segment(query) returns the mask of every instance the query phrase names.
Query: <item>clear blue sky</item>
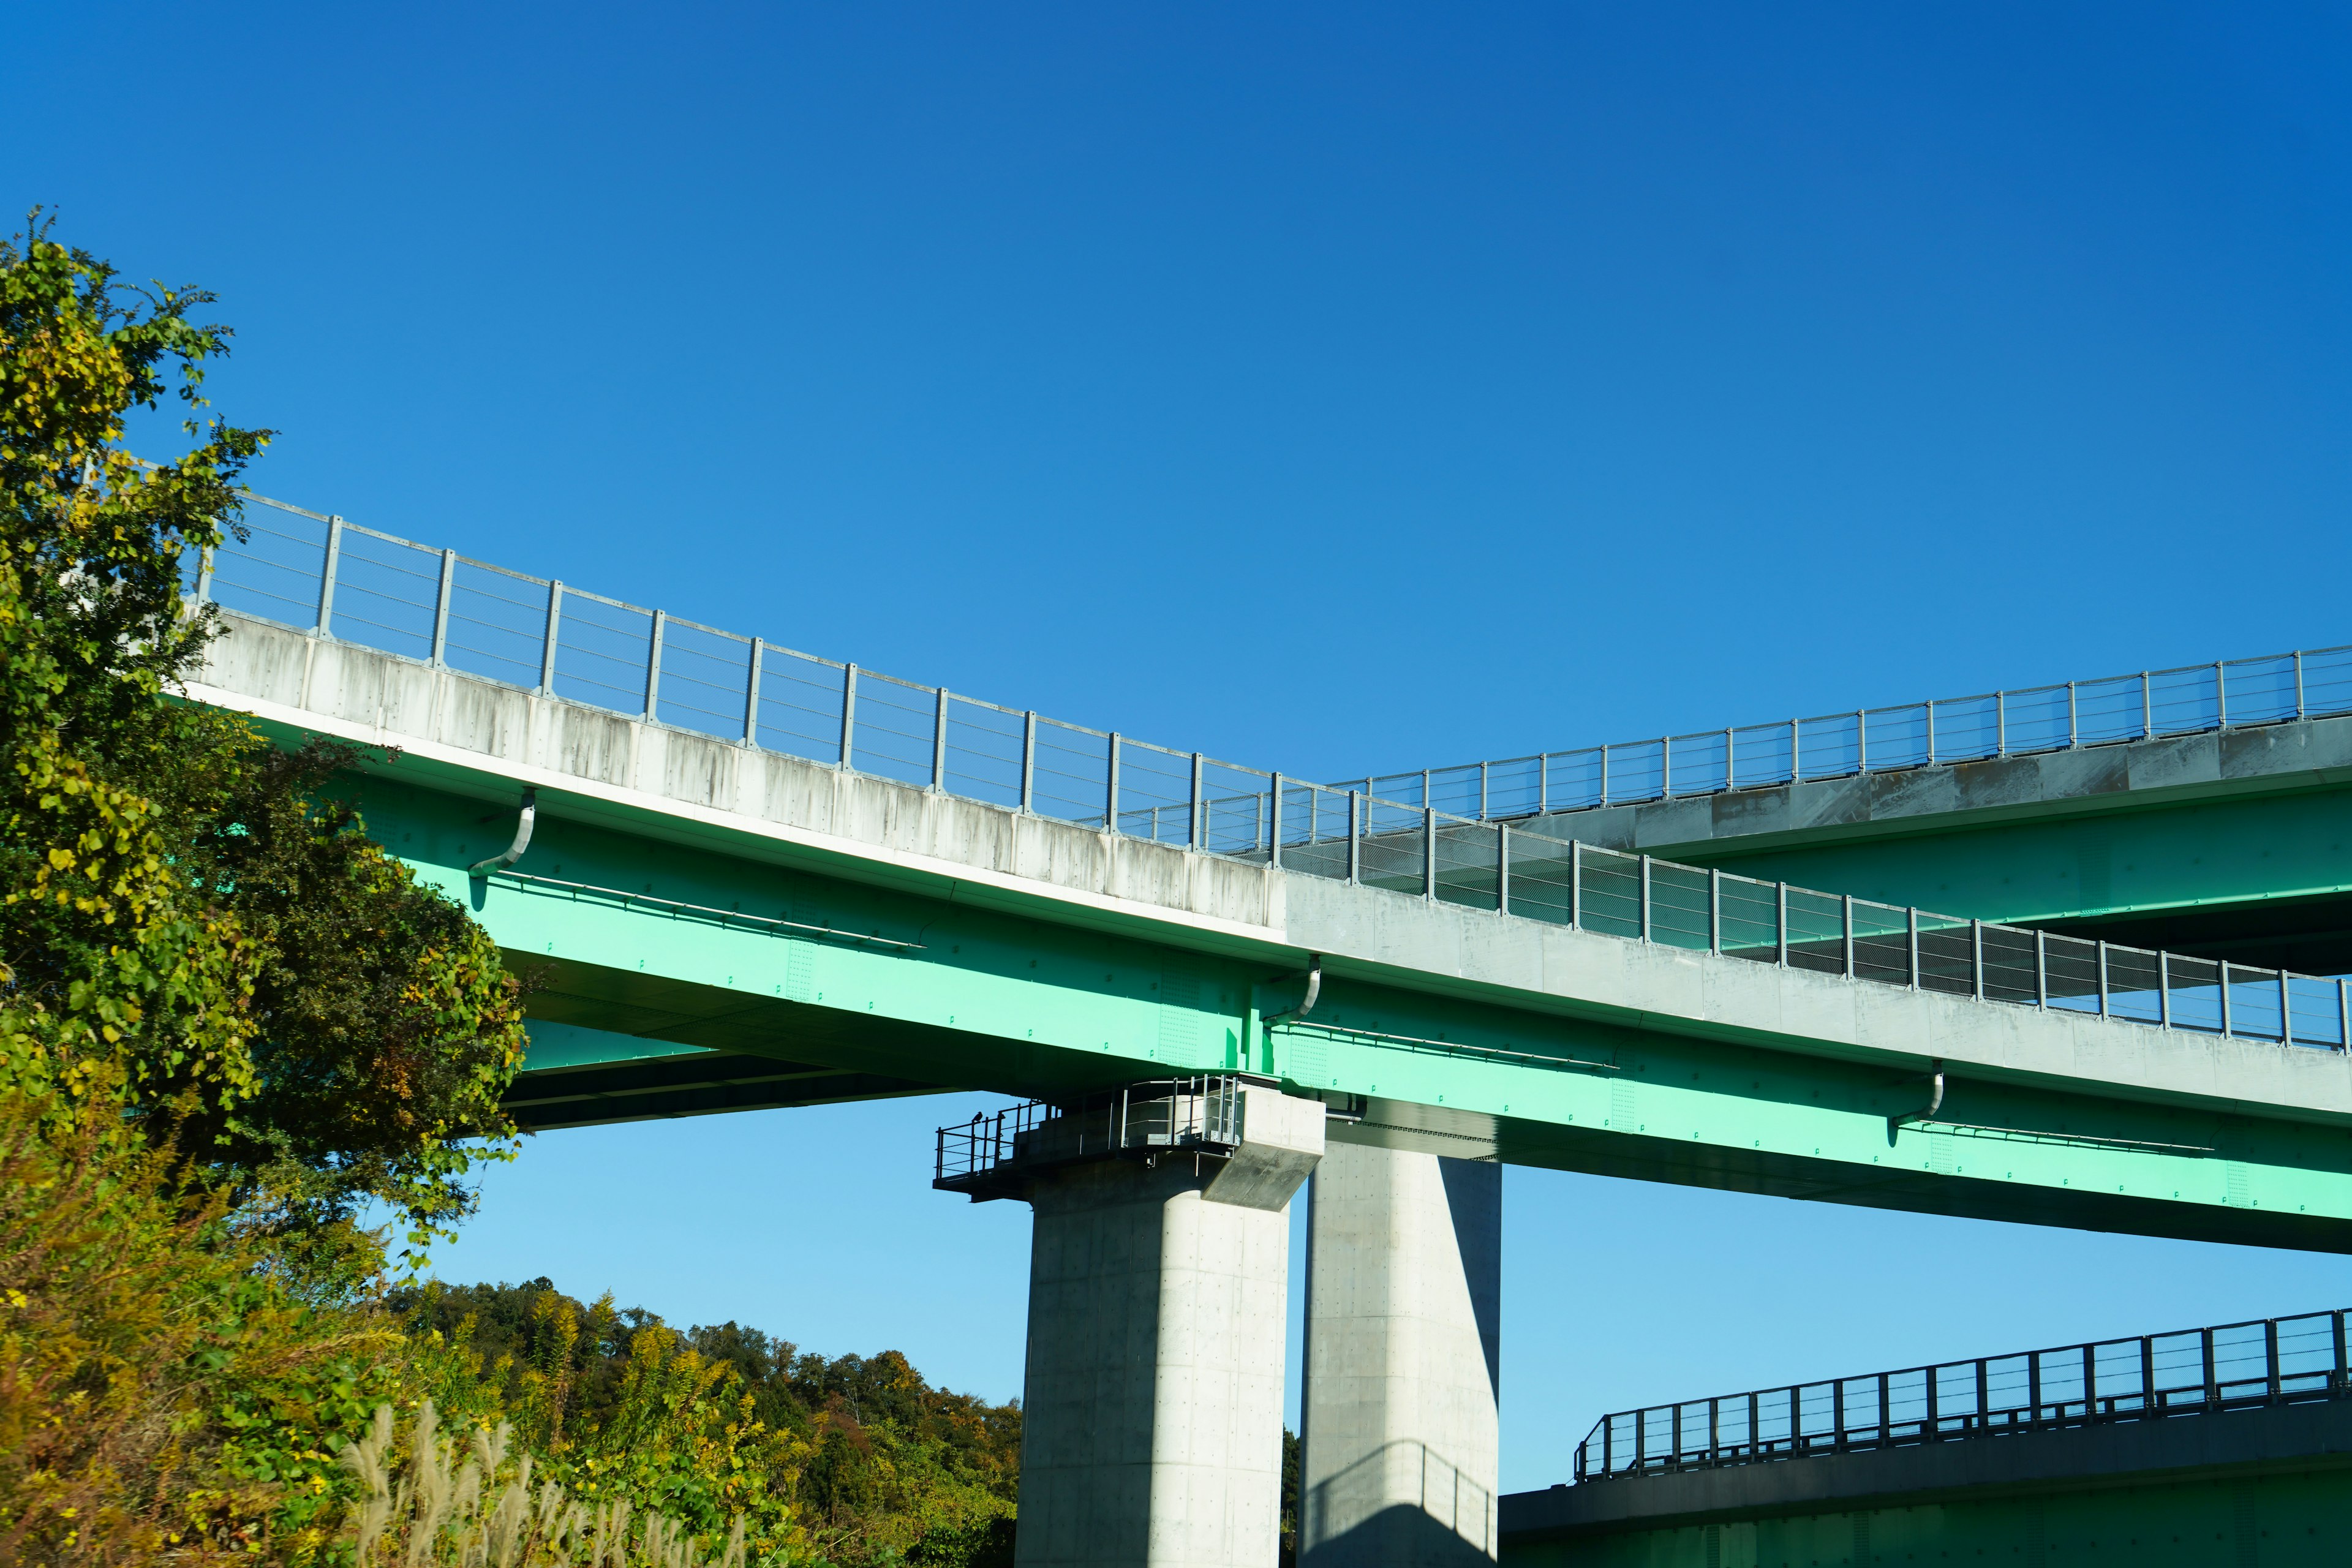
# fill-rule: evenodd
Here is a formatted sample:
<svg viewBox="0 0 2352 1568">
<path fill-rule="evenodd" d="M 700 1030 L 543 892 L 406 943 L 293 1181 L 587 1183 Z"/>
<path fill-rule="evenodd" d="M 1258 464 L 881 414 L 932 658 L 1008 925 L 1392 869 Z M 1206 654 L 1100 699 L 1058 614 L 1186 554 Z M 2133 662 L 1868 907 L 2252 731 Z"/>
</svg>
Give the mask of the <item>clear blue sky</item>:
<svg viewBox="0 0 2352 1568">
<path fill-rule="evenodd" d="M 14 8 L 1 198 L 63 207 L 61 234 L 145 275 L 215 287 L 240 334 L 221 406 L 284 433 L 255 480 L 286 500 L 834 657 L 1236 761 L 1327 777 L 2352 639 L 2345 521 L 2352 458 L 2352 21 L 2326 5 L 1261 7 L 88 5 Z M 2339 1260 L 1912 1218 L 1514 1171 L 1507 1189 L 1506 1484 L 1548 1484 L 1601 1406 L 2345 1300 Z M 739 1317 L 824 1352 L 903 1348 L 931 1375 L 997 1396 L 1018 1391 L 1024 1215 L 927 1192 L 928 1130 L 957 1104 L 921 1101 L 551 1135 L 499 1176 L 449 1271 L 605 1289 L 682 1320 Z"/>
</svg>

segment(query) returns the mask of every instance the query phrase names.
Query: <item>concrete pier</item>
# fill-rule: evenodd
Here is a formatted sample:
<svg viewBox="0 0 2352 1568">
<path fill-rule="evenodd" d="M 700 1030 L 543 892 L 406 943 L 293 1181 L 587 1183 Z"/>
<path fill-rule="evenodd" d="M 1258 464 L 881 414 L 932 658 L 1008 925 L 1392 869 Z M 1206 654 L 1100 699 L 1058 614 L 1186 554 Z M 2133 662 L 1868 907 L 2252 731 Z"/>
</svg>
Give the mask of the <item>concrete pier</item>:
<svg viewBox="0 0 2352 1568">
<path fill-rule="evenodd" d="M 1471 1568 L 1495 1561 L 1497 1544 L 1500 1164 L 1334 1142 L 1315 1173 L 1311 1202 L 1300 1549 L 1301 1568 Z"/>
<path fill-rule="evenodd" d="M 1277 1559 L 1290 1198 L 1323 1154 L 1323 1106 L 1256 1086 L 1245 1090 L 1242 1141 L 1228 1159 L 1103 1160 L 1042 1169 L 1025 1188 L 1034 1214 L 1017 1563 L 1026 1568 L 1271 1568 Z"/>
</svg>

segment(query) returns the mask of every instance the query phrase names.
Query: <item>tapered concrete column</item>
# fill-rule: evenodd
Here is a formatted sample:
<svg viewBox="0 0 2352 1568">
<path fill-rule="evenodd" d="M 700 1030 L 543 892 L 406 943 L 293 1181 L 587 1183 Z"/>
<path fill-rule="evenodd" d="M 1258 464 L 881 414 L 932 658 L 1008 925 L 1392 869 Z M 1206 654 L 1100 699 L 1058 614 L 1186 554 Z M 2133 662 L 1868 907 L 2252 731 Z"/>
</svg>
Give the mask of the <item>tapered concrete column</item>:
<svg viewBox="0 0 2352 1568">
<path fill-rule="evenodd" d="M 1302 1568 L 1449 1568 L 1489 1563 L 1496 1555 L 1495 1499 L 1498 1482 L 1499 1238 L 1501 1165 L 1362 1146 L 1333 1144 L 1315 1173 L 1311 1199 L 1300 1549 Z"/>
<path fill-rule="evenodd" d="M 1290 1199 L 1323 1152 L 1323 1106 L 1256 1087 L 1246 1089 L 1241 1146 L 1223 1163 L 1172 1156 L 1155 1166 L 1112 1159 L 1041 1173 L 1025 1193 L 1034 1210 L 1017 1563 L 1024 1568 L 1273 1568 L 1277 1557 Z"/>
</svg>

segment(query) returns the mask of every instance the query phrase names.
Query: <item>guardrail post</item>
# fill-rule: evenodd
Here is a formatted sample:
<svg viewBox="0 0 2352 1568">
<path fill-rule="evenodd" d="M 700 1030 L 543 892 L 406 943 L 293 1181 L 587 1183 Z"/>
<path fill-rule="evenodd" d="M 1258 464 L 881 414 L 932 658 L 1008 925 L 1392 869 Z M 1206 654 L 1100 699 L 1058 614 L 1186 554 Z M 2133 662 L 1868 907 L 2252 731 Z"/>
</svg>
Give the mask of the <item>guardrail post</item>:
<svg viewBox="0 0 2352 1568">
<path fill-rule="evenodd" d="M 331 626 L 334 592 L 338 574 L 343 519 L 339 515 L 331 515 L 316 613 L 315 635 L 331 637 Z"/>
<path fill-rule="evenodd" d="M 1906 906 L 1906 925 L 1908 987 L 1915 990 L 1920 987 L 1920 974 L 1918 913 L 1916 908 Z"/>
<path fill-rule="evenodd" d="M 2305 693 L 2303 655 L 2298 648 L 2292 656 L 2294 675 L 2295 699 L 2294 717 L 2301 720 L 2305 715 Z"/>
<path fill-rule="evenodd" d="M 2071 680 L 2066 684 L 2068 725 L 2067 744 L 2070 748 L 2077 745 L 2077 698 L 2076 684 Z"/>
<path fill-rule="evenodd" d="M 2283 967 L 2278 973 L 2278 980 L 2282 1026 L 2281 1045 L 2290 1045 L 2294 1042 L 2292 1030 L 2291 994 L 2287 972 Z"/>
<path fill-rule="evenodd" d="M 2336 983 L 2338 996 L 2338 1048 L 2352 1051 L 2352 986 L 2340 978 Z"/>
<path fill-rule="evenodd" d="M 1923 703 L 1926 717 L 1927 749 L 1927 762 L 1932 766 L 1937 762 L 1935 715 L 1936 703 L 1933 699 Z"/>
<path fill-rule="evenodd" d="M 1116 731 L 1108 736 L 1107 766 L 1106 832 L 1118 833 L 1118 821 L 1120 782 L 1120 739 Z M 1277 775 L 1276 807 L 1276 837 L 1279 837 L 1279 798 Z"/>
<path fill-rule="evenodd" d="M 542 695 L 552 697 L 561 631 L 562 584 L 559 579 L 550 582 L 542 652 L 541 690 Z"/>
<path fill-rule="evenodd" d="M 1867 773 L 1867 758 L 1866 710 L 1857 710 L 1857 761 L 1856 774 Z"/>
<path fill-rule="evenodd" d="M 1801 721 L 1793 717 L 1789 722 L 1790 751 L 1790 757 L 1789 783 L 1801 782 Z"/>
<path fill-rule="evenodd" d="M 1983 949 L 1983 921 L 1973 918 L 1970 922 L 1971 933 L 1971 967 L 1974 997 L 1981 1002 L 1986 996 Z"/>
<path fill-rule="evenodd" d="M 2217 964 L 2217 987 L 2221 1022 L 2221 1032 L 2225 1038 L 2233 1035 L 2230 973 L 2231 966 L 2226 960 L 2218 960 Z"/>
<path fill-rule="evenodd" d="M 1604 806 L 1609 804 L 1610 787 L 1610 746 L 1605 744 L 1601 748 L 1599 805 Z"/>
<path fill-rule="evenodd" d="M 1202 794 L 1203 761 L 1202 753 L 1195 752 L 1191 756 L 1190 780 L 1188 804 L 1188 845 L 1197 848 L 1202 847 L 1203 840 L 1202 825 Z"/>
<path fill-rule="evenodd" d="M 2046 933 L 2037 928 L 2035 934 L 2034 950 L 2037 1005 L 2045 1008 L 2048 1005 L 2048 991 L 2046 963 Z"/>
<path fill-rule="evenodd" d="M 2109 1016 L 2108 944 L 2103 940 L 2096 942 L 2096 981 L 2098 991 L 2098 1015 L 2103 1017 Z"/>
<path fill-rule="evenodd" d="M 1023 748 L 1020 775 L 1020 809 L 1024 813 L 1033 812 L 1035 743 L 1037 717 L 1034 710 L 1024 713 Z"/>
<path fill-rule="evenodd" d="M 1639 857 L 1639 868 L 1637 919 L 1639 939 L 1645 943 L 1652 940 L 1652 858 L 1645 854 Z"/>
<path fill-rule="evenodd" d="M 1549 815 L 1549 760 L 1550 753 L 1543 752 L 1538 755 L 1538 815 Z"/>
<path fill-rule="evenodd" d="M 1634 1469 L 1637 1474 L 1646 1468 L 1646 1421 L 1647 1408 L 1634 1412 L 1635 1427 L 1634 1436 Z"/>
<path fill-rule="evenodd" d="M 2086 1422 L 2095 1420 L 2096 1414 L 2095 1365 L 2095 1346 L 2087 1343 L 2082 1347 L 2083 1374 Z"/>
<path fill-rule="evenodd" d="M 2169 1028 L 2171 1024 L 2169 992 L 2168 953 L 2160 949 L 2158 953 L 2159 987 L 2159 1027 Z"/>
<path fill-rule="evenodd" d="M 1348 880 L 1352 884 L 1361 882 L 1361 795 L 1351 789 L 1348 794 L 1349 830 L 1348 855 Z"/>
<path fill-rule="evenodd" d="M 2225 728 L 2228 723 L 2226 700 L 2226 682 L 2224 663 L 2216 660 L 2214 668 L 2216 684 L 2217 728 Z"/>
<path fill-rule="evenodd" d="M 2141 677 L 2143 718 L 2142 724 L 2142 738 L 2150 738 L 2154 735 L 2152 706 L 2152 680 L 2150 672 L 2144 671 Z"/>
<path fill-rule="evenodd" d="M 1841 900 L 1843 957 L 1843 973 L 1852 979 L 1855 973 L 1855 960 L 1853 910 L 1853 900 L 1852 895 L 1843 895 Z"/>
<path fill-rule="evenodd" d="M 2005 692 L 1997 689 L 1994 695 L 1996 706 L 1996 755 L 2006 755 L 2005 700 Z"/>
<path fill-rule="evenodd" d="M 1724 789 L 1727 792 L 1736 789 L 1735 753 L 1735 731 L 1727 726 L 1725 731 L 1725 764 Z"/>
<path fill-rule="evenodd" d="M 2347 1342 L 2345 1311 L 2338 1310 L 2331 1312 L 2332 1342 L 2334 1358 L 2330 1385 L 2332 1393 L 2341 1394 L 2347 1386 Z"/>
<path fill-rule="evenodd" d="M 2277 1320 L 2266 1320 L 2264 1324 L 2266 1362 L 2266 1395 L 2269 1403 L 2277 1404 L 2281 1396 L 2281 1382 Z"/>
<path fill-rule="evenodd" d="M 1891 1446 L 1892 1424 L 1889 1408 L 1890 1392 L 1890 1374 L 1883 1372 L 1878 1378 L 1879 1443 L 1882 1447 Z"/>
<path fill-rule="evenodd" d="M 1661 788 L 1659 799 L 1672 799 L 1673 792 L 1671 752 L 1671 737 L 1662 737 L 1660 742 L 1661 749 Z"/>
<path fill-rule="evenodd" d="M 1989 1373 L 1986 1359 L 1980 1358 L 1974 1362 L 1976 1394 L 1976 1419 L 1979 1429 L 1989 1428 Z"/>
<path fill-rule="evenodd" d="M 1721 871 L 1711 867 L 1708 873 L 1709 880 L 1709 952 L 1717 953 L 1722 952 L 1721 919 Z"/>
<path fill-rule="evenodd" d="M 1423 811 L 1424 845 L 1423 863 L 1424 898 L 1433 900 L 1437 896 L 1437 846 L 1435 815 L 1433 809 L 1424 805 Z"/>
<path fill-rule="evenodd" d="M 1269 824 L 1268 839 L 1270 866 L 1276 868 L 1281 866 L 1281 840 L 1282 833 L 1281 799 L 1283 777 L 1277 771 L 1270 776 L 1268 797 Z"/>
<path fill-rule="evenodd" d="M 1921 1430 L 1922 1440 L 1934 1440 L 1940 1433 L 1939 1395 L 1939 1367 L 1924 1368 L 1925 1414 Z"/>
<path fill-rule="evenodd" d="M 1496 827 L 1497 840 L 1497 913 L 1508 913 L 1509 858 L 1507 836 L 1509 829 L 1507 824 L 1498 824 Z"/>
<path fill-rule="evenodd" d="M 1785 967 L 1789 961 L 1788 900 L 1788 887 L 1785 881 L 1776 882 L 1776 963 Z"/>
<path fill-rule="evenodd" d="M 215 551 L 209 546 L 200 552 L 199 566 L 194 591 L 194 602 L 199 605 L 209 602 L 215 566 Z"/>
<path fill-rule="evenodd" d="M 1603 1466 L 1601 1473 L 1604 1478 L 1613 1473 L 1613 1415 L 1603 1416 L 1601 1425 L 1603 1439 Z"/>
<path fill-rule="evenodd" d="M 2154 1414 L 2161 1408 L 2155 1384 L 2155 1373 L 2153 1336 L 2142 1336 L 2140 1342 L 2141 1408 L 2144 1413 Z"/>
<path fill-rule="evenodd" d="M 1580 927 L 1580 907 L 1582 847 L 1580 840 L 1570 839 L 1570 868 L 1569 909 L 1569 923 L 1572 930 Z"/>
<path fill-rule="evenodd" d="M 1748 1447 L 1749 1458 L 1753 1459 L 1761 1456 L 1759 1433 L 1760 1422 L 1760 1398 L 1759 1393 L 1751 1392 L 1748 1396 Z"/>
<path fill-rule="evenodd" d="M 764 640 L 754 637 L 751 641 L 747 664 L 747 679 L 745 703 L 743 744 L 757 745 L 759 706 L 763 673 Z"/>
<path fill-rule="evenodd" d="M 2202 1371 L 2204 1403 L 2210 1406 L 2220 1404 L 2220 1394 L 2216 1366 L 2213 1331 L 2210 1327 L 2201 1331 Z"/>
<path fill-rule="evenodd" d="M 2028 1352 L 2030 1425 L 2039 1426 L 2042 1420 L 2042 1372 L 2040 1360 L 2041 1351 Z"/>
<path fill-rule="evenodd" d="M 853 662 L 845 666 L 840 744 L 840 767 L 854 770 L 855 715 L 858 668 Z"/>
<path fill-rule="evenodd" d="M 441 569 L 436 592 L 435 620 L 429 662 L 437 667 L 446 665 L 446 633 L 454 584 L 454 570 L 457 558 L 455 550 L 446 549 L 442 551 Z"/>
<path fill-rule="evenodd" d="M 1488 797 L 1488 784 L 1489 762 L 1482 761 L 1479 764 L 1479 789 L 1478 817 L 1481 821 L 1486 820 L 1489 813 Z"/>
<path fill-rule="evenodd" d="M 657 608 L 653 614 L 645 694 L 645 719 L 648 721 L 656 721 L 657 711 L 658 688 L 667 616 Z"/>
<path fill-rule="evenodd" d="M 936 689 L 930 788 L 943 793 L 946 787 L 950 698 L 949 689 L 942 686 Z"/>
<path fill-rule="evenodd" d="M 1683 1406 L 1678 1403 L 1671 1408 L 1670 1424 L 1670 1456 L 1668 1463 L 1670 1468 L 1679 1469 L 1683 1452 L 1682 1416 Z"/>
</svg>

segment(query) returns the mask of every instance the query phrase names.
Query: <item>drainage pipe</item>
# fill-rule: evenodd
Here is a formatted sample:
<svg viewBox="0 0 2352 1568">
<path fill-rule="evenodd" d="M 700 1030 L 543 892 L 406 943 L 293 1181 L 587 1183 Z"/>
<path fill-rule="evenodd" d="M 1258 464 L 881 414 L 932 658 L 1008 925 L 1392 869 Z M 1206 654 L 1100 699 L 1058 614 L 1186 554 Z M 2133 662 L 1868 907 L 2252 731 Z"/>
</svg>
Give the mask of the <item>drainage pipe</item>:
<svg viewBox="0 0 2352 1568">
<path fill-rule="evenodd" d="M 534 825 L 536 806 L 536 788 L 527 788 L 523 793 L 513 840 L 502 854 L 476 863 L 468 868 L 468 877 L 487 877 L 490 872 L 509 867 L 520 858 L 530 845 Z"/>
</svg>

